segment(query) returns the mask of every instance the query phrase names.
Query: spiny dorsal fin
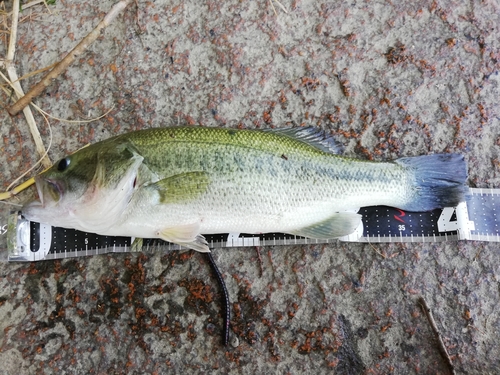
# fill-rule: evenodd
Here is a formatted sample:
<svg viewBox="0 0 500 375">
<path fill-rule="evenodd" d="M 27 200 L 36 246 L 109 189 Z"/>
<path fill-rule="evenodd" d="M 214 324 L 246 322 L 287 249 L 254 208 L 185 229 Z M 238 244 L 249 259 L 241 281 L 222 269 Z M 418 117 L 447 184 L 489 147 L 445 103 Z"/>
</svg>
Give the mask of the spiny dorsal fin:
<svg viewBox="0 0 500 375">
<path fill-rule="evenodd" d="M 299 127 L 295 128 L 290 128 L 268 129 L 263 130 L 282 135 L 304 142 L 323 151 L 330 153 L 338 154 L 341 152 L 342 148 L 340 144 L 334 140 L 332 136 L 328 135 L 324 130 L 318 128 L 312 127 Z"/>
</svg>

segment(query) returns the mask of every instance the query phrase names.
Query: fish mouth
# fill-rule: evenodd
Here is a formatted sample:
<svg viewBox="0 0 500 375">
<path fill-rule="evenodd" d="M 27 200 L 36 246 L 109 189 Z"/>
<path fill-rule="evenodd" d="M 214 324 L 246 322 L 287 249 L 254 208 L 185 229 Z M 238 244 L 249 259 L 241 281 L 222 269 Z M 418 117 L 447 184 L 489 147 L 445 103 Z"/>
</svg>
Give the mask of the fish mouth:
<svg viewBox="0 0 500 375">
<path fill-rule="evenodd" d="M 43 187 L 43 179 L 38 176 L 36 176 L 35 179 L 35 183 L 37 191 L 41 206 L 45 205 L 44 204 Z"/>
<path fill-rule="evenodd" d="M 53 201 L 58 202 L 61 198 L 63 194 L 63 188 L 60 182 L 52 179 L 44 178 L 40 176 L 35 177 L 35 182 L 37 190 L 41 205 L 44 206 L 48 202 L 48 198 L 52 198 Z"/>
<path fill-rule="evenodd" d="M 24 205 L 22 209 L 23 216 L 30 221 L 39 222 L 53 222 L 57 219 L 60 212 L 57 208 L 59 202 L 62 196 L 63 190 L 63 186 L 60 182 L 50 179 L 44 178 L 40 176 L 35 176 L 35 183 L 38 195 L 38 198 Z"/>
</svg>

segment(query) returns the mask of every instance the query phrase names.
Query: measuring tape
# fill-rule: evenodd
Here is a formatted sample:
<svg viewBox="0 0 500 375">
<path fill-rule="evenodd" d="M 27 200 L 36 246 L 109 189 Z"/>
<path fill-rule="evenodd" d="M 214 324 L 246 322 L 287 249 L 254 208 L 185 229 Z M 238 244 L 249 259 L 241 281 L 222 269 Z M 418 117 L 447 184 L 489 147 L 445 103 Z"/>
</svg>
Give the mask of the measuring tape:
<svg viewBox="0 0 500 375">
<path fill-rule="evenodd" d="M 491 241 L 500 242 L 500 189 L 471 189 L 466 202 L 462 202 L 456 207 L 450 207 L 422 213 L 408 212 L 384 206 L 364 207 L 357 212 L 362 215 L 361 223 L 354 233 L 339 239 L 319 240 L 280 233 L 252 234 L 236 233 L 205 235 L 210 248 L 229 248 L 234 247 L 292 245 L 335 243 L 339 240 L 347 242 L 381 243 L 392 242 L 417 242 L 421 243 L 466 240 Z M 118 237 L 98 235 L 31 222 L 23 218 L 21 214 L 17 212 L 10 215 L 6 233 L 7 237 L 7 261 L 35 261 L 87 256 L 109 253 L 121 253 L 125 252 L 179 250 L 181 246 L 155 239 L 137 239 L 129 237 Z"/>
</svg>

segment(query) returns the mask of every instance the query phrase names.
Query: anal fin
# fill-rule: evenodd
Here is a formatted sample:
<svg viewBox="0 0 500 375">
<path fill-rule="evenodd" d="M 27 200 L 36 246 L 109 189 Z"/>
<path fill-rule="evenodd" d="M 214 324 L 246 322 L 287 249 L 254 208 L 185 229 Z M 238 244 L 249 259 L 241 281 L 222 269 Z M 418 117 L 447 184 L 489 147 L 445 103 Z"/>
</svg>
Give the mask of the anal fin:
<svg viewBox="0 0 500 375">
<path fill-rule="evenodd" d="M 304 237 L 319 239 L 331 239 L 341 237 L 353 233 L 359 224 L 361 219 L 361 215 L 351 212 L 340 212 L 335 214 L 327 219 L 312 225 L 289 232 L 292 234 Z"/>
</svg>

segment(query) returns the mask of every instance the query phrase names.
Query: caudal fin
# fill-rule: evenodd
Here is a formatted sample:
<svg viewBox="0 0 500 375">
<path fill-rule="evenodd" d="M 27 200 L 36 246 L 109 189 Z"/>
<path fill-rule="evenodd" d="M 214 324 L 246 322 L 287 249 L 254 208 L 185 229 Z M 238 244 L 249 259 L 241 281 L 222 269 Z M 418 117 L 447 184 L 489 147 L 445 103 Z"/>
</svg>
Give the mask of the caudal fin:
<svg viewBox="0 0 500 375">
<path fill-rule="evenodd" d="M 467 177 L 467 166 L 463 156 L 459 154 L 435 154 L 423 156 L 403 158 L 396 160 L 396 163 L 406 167 L 414 177 L 414 188 L 411 200 L 408 204 L 400 208 L 407 211 L 422 212 L 445 207 L 453 207 L 464 201 L 469 189 L 465 184 Z"/>
</svg>

